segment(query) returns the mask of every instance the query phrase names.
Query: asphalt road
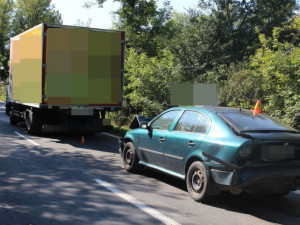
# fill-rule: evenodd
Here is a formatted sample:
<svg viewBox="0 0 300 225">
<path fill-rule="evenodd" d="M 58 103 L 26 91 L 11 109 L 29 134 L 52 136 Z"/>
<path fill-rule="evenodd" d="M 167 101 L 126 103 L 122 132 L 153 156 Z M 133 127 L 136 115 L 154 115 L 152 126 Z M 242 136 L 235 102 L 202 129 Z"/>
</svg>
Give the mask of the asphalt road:
<svg viewBox="0 0 300 225">
<path fill-rule="evenodd" d="M 0 225 L 36 225 L 65 224 L 69 225 L 82 224 L 171 224 L 244 224 L 300 224 L 300 192 L 293 192 L 285 197 L 278 197 L 268 198 L 259 196 L 243 195 L 236 196 L 226 193 L 212 198 L 204 204 L 192 201 L 187 193 L 184 182 L 175 178 L 145 168 L 137 174 L 128 173 L 122 167 L 122 162 L 118 152 L 118 146 L 117 139 L 100 133 L 93 136 L 85 137 L 86 144 L 80 144 L 81 135 L 46 135 L 34 136 L 28 135 L 23 125 L 11 126 L 5 112 L 4 103 L 0 102 Z"/>
</svg>

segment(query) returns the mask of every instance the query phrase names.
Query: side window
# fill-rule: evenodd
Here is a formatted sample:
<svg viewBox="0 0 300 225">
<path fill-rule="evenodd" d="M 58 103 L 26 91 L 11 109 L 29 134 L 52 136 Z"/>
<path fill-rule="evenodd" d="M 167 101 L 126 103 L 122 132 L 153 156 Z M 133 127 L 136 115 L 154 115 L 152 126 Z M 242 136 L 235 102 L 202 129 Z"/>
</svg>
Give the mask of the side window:
<svg viewBox="0 0 300 225">
<path fill-rule="evenodd" d="M 159 117 L 153 122 L 152 121 L 151 127 L 154 129 L 165 130 L 169 130 L 169 128 L 176 117 L 180 111 L 181 110 L 173 110 L 175 111 L 170 111 L 164 114 Z"/>
<path fill-rule="evenodd" d="M 193 132 L 195 127 L 200 119 L 201 119 L 202 115 L 200 113 L 193 111 L 185 111 L 183 115 L 181 117 L 176 126 L 174 130 L 179 131 L 189 132 Z"/>
<path fill-rule="evenodd" d="M 195 128 L 194 132 L 199 133 L 206 133 L 209 127 L 210 127 L 210 123 L 209 119 L 208 119 L 204 116 L 203 116 Z"/>
</svg>

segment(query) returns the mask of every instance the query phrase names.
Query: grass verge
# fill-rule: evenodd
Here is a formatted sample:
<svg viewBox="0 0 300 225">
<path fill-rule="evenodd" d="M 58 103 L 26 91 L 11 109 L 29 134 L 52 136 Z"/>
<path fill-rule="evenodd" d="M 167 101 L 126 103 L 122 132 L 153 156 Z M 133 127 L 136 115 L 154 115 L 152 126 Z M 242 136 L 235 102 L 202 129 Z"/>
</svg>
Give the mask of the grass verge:
<svg viewBox="0 0 300 225">
<path fill-rule="evenodd" d="M 0 84 L 0 101 L 5 101 L 6 99 L 6 93 L 7 85 L 4 85 Z"/>
<path fill-rule="evenodd" d="M 125 134 L 129 129 L 130 131 L 129 126 L 121 126 L 113 125 L 113 127 L 111 131 L 109 132 L 111 133 L 118 136 L 123 137 L 124 137 Z"/>
</svg>

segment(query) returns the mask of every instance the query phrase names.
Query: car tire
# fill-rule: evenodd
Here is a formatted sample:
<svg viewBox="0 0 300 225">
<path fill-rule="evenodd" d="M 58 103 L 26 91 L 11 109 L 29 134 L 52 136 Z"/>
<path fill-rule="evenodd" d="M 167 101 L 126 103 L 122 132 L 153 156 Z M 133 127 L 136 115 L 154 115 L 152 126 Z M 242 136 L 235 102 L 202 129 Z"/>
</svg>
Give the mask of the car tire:
<svg viewBox="0 0 300 225">
<path fill-rule="evenodd" d="M 136 154 L 135 148 L 132 142 L 127 142 L 124 147 L 124 148 L 122 156 L 123 161 L 123 165 L 126 171 L 130 172 L 134 172 L 137 171 L 138 167 L 138 162 L 139 160 Z"/>
<path fill-rule="evenodd" d="M 190 195 L 193 200 L 198 202 L 203 201 L 207 199 L 207 195 L 209 183 L 209 174 L 205 166 L 202 162 L 198 161 L 191 163 L 186 176 L 186 183 L 187 189 Z"/>
</svg>

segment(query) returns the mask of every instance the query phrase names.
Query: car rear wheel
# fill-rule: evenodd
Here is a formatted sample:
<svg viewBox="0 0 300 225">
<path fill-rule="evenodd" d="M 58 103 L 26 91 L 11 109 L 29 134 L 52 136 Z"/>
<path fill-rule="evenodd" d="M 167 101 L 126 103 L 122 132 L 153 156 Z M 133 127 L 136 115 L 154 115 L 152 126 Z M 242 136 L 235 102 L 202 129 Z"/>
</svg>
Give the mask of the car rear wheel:
<svg viewBox="0 0 300 225">
<path fill-rule="evenodd" d="M 190 195 L 193 200 L 199 202 L 204 200 L 207 198 L 207 194 L 209 181 L 209 175 L 207 170 L 205 166 L 202 162 L 198 161 L 197 161 L 193 163 L 189 167 L 186 178 L 186 183 L 187 189 Z"/>
<path fill-rule="evenodd" d="M 123 165 L 125 169 L 129 172 L 133 172 L 137 170 L 138 168 L 138 162 L 139 160 L 136 154 L 135 148 L 132 142 L 127 142 L 125 146 L 124 147 L 122 158 L 123 158 Z"/>
</svg>

